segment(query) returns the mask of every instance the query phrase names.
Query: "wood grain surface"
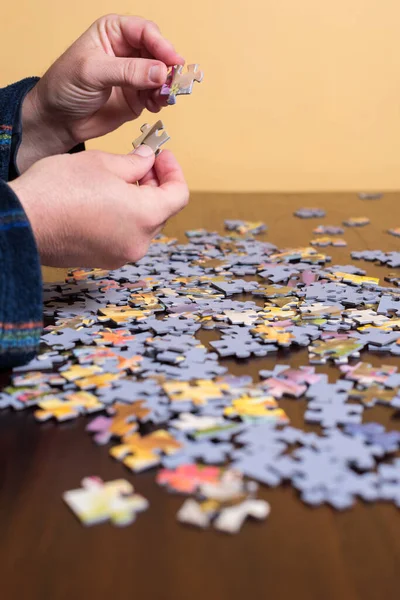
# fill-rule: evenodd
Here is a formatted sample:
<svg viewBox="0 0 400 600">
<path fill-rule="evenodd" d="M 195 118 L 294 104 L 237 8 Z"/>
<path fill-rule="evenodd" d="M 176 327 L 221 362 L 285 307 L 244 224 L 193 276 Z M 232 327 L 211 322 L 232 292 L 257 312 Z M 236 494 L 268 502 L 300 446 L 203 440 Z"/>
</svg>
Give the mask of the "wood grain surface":
<svg viewBox="0 0 400 600">
<path fill-rule="evenodd" d="M 202 532 L 177 524 L 175 516 L 183 498 L 166 493 L 154 483 L 155 470 L 134 477 L 122 464 L 109 457 L 107 447 L 97 447 L 84 430 L 87 419 L 61 424 L 35 422 L 31 413 L 2 411 L 0 417 L 0 598 L 6 600 L 76 600 L 129 600 L 147 598 L 151 600 L 237 600 L 245 598 L 279 600 L 396 600 L 400 595 L 400 512 L 393 505 L 382 503 L 369 505 L 359 502 L 353 509 L 340 513 L 326 507 L 311 508 L 303 504 L 290 486 L 275 489 L 261 488 L 260 496 L 271 502 L 271 515 L 264 524 L 247 522 L 239 535 L 231 537 L 213 532 Z M 400 250 L 400 240 L 385 233 L 386 228 L 400 226 L 400 194 L 387 194 L 380 201 L 361 201 L 355 194 L 269 195 L 200 194 L 193 194 L 190 205 L 167 226 L 165 232 L 183 239 L 184 230 L 203 227 L 221 231 L 225 217 L 264 220 L 270 228 L 263 238 L 283 247 L 305 245 L 313 238 L 312 229 L 319 223 L 336 225 L 349 216 L 369 216 L 372 224 L 360 229 L 346 229 L 347 248 L 327 249 L 333 264 L 349 264 L 351 250 L 373 249 Z M 82 478 L 88 475 L 98 475 L 105 480 L 125 477 L 150 501 L 150 508 L 130 527 L 119 529 L 106 524 L 84 529 L 60 498 L 64 491 L 78 487 Z M 308 363 L 306 349 L 249 361 L 223 360 L 233 374 L 247 373 L 257 379 L 259 369 L 272 367 L 277 362 L 297 366 Z M 400 420 L 394 409 L 377 407 L 365 411 L 365 421 L 378 420 L 392 429 L 400 429 Z M 303 206 L 317 206 L 327 209 L 325 220 L 301 220 L 292 216 L 293 211 Z M 304 401 L 284 400 L 283 404 L 294 426 L 303 427 Z M 362 358 L 376 364 L 400 364 L 398 358 L 363 353 Z M 369 274 L 383 278 L 390 270 L 360 261 Z M 317 367 L 320 372 L 328 372 L 333 381 L 339 375 L 335 367 Z M 60 272 L 45 270 L 46 280 L 60 279 Z M 201 337 L 206 341 L 215 334 L 210 332 Z"/>
</svg>

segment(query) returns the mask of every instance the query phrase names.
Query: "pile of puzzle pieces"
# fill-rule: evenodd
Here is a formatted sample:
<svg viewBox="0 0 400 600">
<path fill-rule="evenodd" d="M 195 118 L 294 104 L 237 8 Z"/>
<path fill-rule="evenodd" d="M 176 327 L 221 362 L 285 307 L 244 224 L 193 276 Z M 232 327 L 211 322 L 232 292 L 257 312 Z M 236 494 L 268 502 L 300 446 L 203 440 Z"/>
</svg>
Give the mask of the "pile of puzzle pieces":
<svg viewBox="0 0 400 600">
<path fill-rule="evenodd" d="M 65 283 L 44 285 L 45 314 L 50 322 L 42 336 L 42 353 L 27 366 L 13 370 L 12 383 L 0 395 L 0 409 L 31 409 L 37 421 L 89 418 L 86 428 L 96 445 L 107 446 L 111 457 L 132 473 L 157 468 L 157 482 L 171 492 L 189 495 L 176 517 L 183 523 L 236 533 L 246 518 L 265 519 L 270 511 L 268 503 L 257 498 L 257 485 L 273 487 L 290 482 L 305 503 L 313 505 L 327 504 L 338 509 L 350 508 L 358 497 L 365 501 L 389 501 L 400 507 L 400 432 L 364 420 L 366 413 L 377 404 L 394 414 L 400 407 L 400 373 L 395 366 L 373 366 L 359 357 L 367 351 L 400 357 L 400 288 L 383 285 L 356 265 L 330 265 L 330 258 L 312 246 L 282 249 L 254 237 L 267 229 L 263 223 L 229 220 L 225 235 L 200 229 L 187 232 L 188 242 L 182 245 L 174 239 L 158 236 L 142 260 L 112 271 L 83 269 L 72 271 Z M 84 479 L 82 488 L 65 493 L 64 499 L 84 523 L 91 524 L 109 519 L 118 526 L 130 523 L 148 504 L 127 481 L 107 482 L 91 477 Z M 226 358 L 249 359 L 276 355 L 278 362 L 272 371 L 260 368 L 259 379 L 229 374 Z M 312 433 L 292 427 L 281 403 L 283 398 L 305 403 L 304 422 L 316 426 Z M 400 252 L 365 251 L 353 253 L 354 259 L 376 261 L 393 269 L 400 267 Z M 306 347 L 310 363 L 296 369 L 280 362 L 283 353 Z M 333 383 L 313 365 L 336 365 L 337 379 Z M 302 209 L 296 212 L 302 218 L 320 217 L 325 213 L 318 209 Z M 319 227 L 315 233 L 334 235 L 344 232 L 340 227 Z M 199 339 L 202 330 L 212 331 L 214 339 L 205 346 Z M 389 283 L 399 283 L 399 272 L 389 273 Z"/>
</svg>

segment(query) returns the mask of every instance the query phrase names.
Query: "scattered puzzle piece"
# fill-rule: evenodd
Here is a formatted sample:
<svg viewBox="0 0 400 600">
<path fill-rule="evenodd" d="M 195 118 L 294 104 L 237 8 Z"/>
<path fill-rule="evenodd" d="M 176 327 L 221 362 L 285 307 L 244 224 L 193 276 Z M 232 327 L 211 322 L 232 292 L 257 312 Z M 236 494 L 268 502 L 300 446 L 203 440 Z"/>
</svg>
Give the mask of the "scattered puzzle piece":
<svg viewBox="0 0 400 600">
<path fill-rule="evenodd" d="M 273 396 L 244 396 L 232 401 L 232 406 L 226 407 L 224 410 L 224 415 L 231 417 L 239 417 L 246 421 L 253 421 L 264 420 L 282 423 L 288 423 L 288 418 L 283 409 L 278 408 L 278 404 Z"/>
<path fill-rule="evenodd" d="M 103 417 L 98 417 L 87 426 L 86 430 L 95 433 L 94 440 L 101 445 L 108 443 L 112 437 L 117 437 L 121 438 L 137 430 L 137 420 L 145 420 L 150 413 L 150 410 L 146 408 L 145 401 L 140 400 L 130 404 L 126 404 L 118 402 L 108 409 L 108 413 L 113 416 L 109 418 Z"/>
<path fill-rule="evenodd" d="M 349 218 L 344 221 L 343 222 L 344 225 L 350 227 L 361 227 L 369 224 L 370 220 L 366 217 L 351 217 L 353 218 Z"/>
<path fill-rule="evenodd" d="M 104 409 L 104 405 L 100 402 L 96 396 L 87 392 L 77 392 L 66 394 L 65 400 L 49 395 L 36 403 L 39 409 L 34 412 L 35 418 L 40 421 L 45 421 L 54 417 L 59 422 L 75 418 L 82 413 L 89 413 L 98 411 Z"/>
<path fill-rule="evenodd" d="M 358 197 L 363 200 L 378 200 L 382 198 L 383 196 L 383 194 L 382 193 L 372 192 L 370 193 L 366 192 L 362 192 L 358 194 Z"/>
<path fill-rule="evenodd" d="M 349 395 L 349 399 L 355 399 L 360 401 L 363 405 L 367 407 L 371 407 L 376 404 L 391 405 L 393 401 L 396 397 L 398 393 L 397 389 L 393 390 L 383 389 L 377 385 L 372 385 L 366 389 L 362 390 L 354 389 L 350 391 Z"/>
<path fill-rule="evenodd" d="M 362 419 L 363 408 L 362 406 L 346 404 L 341 403 L 337 404 L 329 403 L 314 400 L 308 403 L 308 406 L 304 416 L 306 422 L 313 423 L 319 423 L 323 427 L 329 428 L 339 425 L 355 423 L 360 423 Z"/>
<path fill-rule="evenodd" d="M 333 236 L 340 235 L 344 234 L 344 230 L 342 227 L 336 226 L 324 225 L 320 225 L 314 229 L 313 232 L 315 234 Z"/>
<path fill-rule="evenodd" d="M 345 433 L 357 437 L 359 437 L 370 444 L 381 447 L 384 453 L 389 453 L 396 452 L 400 447 L 400 431 L 386 431 L 383 425 L 376 423 L 367 423 L 363 424 L 353 424 L 345 426 Z"/>
<path fill-rule="evenodd" d="M 400 237 L 400 227 L 396 227 L 398 228 L 393 228 L 388 230 L 388 233 L 394 236 L 399 237 Z"/>
<path fill-rule="evenodd" d="M 328 360 L 332 360 L 337 364 L 347 363 L 349 358 L 359 357 L 359 351 L 365 346 L 357 340 L 350 338 L 344 339 L 338 339 L 334 338 L 329 340 L 319 340 L 315 341 L 309 346 L 310 362 L 316 364 L 325 364 Z"/>
<path fill-rule="evenodd" d="M 120 445 L 115 446 L 110 449 L 110 455 L 121 461 L 131 470 L 135 472 L 139 472 L 158 465 L 161 459 L 160 454 L 161 452 L 168 455 L 173 454 L 181 448 L 182 444 L 175 440 L 171 434 L 164 430 L 159 430 L 143 436 L 137 433 L 130 434 L 123 437 Z"/>
<path fill-rule="evenodd" d="M 396 373 L 397 367 L 394 366 L 382 365 L 378 368 L 374 367 L 368 363 L 360 362 L 354 365 L 344 365 L 340 367 L 341 372 L 345 374 L 345 378 L 349 380 L 356 381 L 359 385 L 367 387 L 376 384 L 384 384 L 390 376 Z"/>
<path fill-rule="evenodd" d="M 301 208 L 297 210 L 296 210 L 294 214 L 296 216 L 304 219 L 315 218 L 322 218 L 326 216 L 326 211 L 322 209 L 318 208 Z"/>
<path fill-rule="evenodd" d="M 175 469 L 171 470 L 165 469 L 160 470 L 156 479 L 157 483 L 167 486 L 169 490 L 188 494 L 196 492 L 200 484 L 207 482 L 210 483 L 215 483 L 219 480 L 221 471 L 220 467 L 204 466 L 200 466 L 193 464 L 185 464 L 179 466 Z"/>
<path fill-rule="evenodd" d="M 230 220 L 225 220 L 224 224 L 226 229 L 232 231 L 232 230 L 242 235 L 249 234 L 249 233 L 255 235 L 266 231 L 267 227 L 263 222 L 259 221 L 254 222 L 252 221 Z"/>
<path fill-rule="evenodd" d="M 229 385 L 222 383 L 216 383 L 210 380 L 198 380 L 191 382 L 181 382 L 175 381 L 165 382 L 162 387 L 164 391 L 172 402 L 191 402 L 195 405 L 203 405 L 211 401 L 220 399 L 224 397 L 224 391 L 229 391 Z"/>
<path fill-rule="evenodd" d="M 103 482 L 100 478 L 94 477 L 87 477 L 82 480 L 82 488 L 63 493 L 63 499 L 84 525 L 92 525 L 105 522 L 110 520 L 113 525 L 121 526 L 125 526 L 134 522 L 137 514 L 147 509 L 149 505 L 146 499 L 139 495 L 134 493 L 134 488 L 130 483 L 122 479 L 107 482 Z"/>
<path fill-rule="evenodd" d="M 310 241 L 311 245 L 315 246 L 324 247 L 330 246 L 339 247 L 343 247 L 347 246 L 347 242 L 344 240 L 340 238 L 336 238 L 328 236 L 324 237 L 322 237 L 314 239 Z"/>
</svg>

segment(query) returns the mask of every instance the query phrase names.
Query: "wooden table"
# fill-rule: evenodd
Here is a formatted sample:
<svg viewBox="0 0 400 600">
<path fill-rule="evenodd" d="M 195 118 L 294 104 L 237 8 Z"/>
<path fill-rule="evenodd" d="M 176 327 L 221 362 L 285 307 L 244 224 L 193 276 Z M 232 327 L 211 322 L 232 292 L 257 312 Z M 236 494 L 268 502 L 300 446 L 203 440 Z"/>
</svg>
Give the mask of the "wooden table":
<svg viewBox="0 0 400 600">
<path fill-rule="evenodd" d="M 393 505 L 381 503 L 371 506 L 359 502 L 352 510 L 340 513 L 326 507 L 313 509 L 303 504 L 291 487 L 261 490 L 261 495 L 270 502 L 273 511 L 265 524 L 247 523 L 239 535 L 230 537 L 210 531 L 205 533 L 177 524 L 175 515 L 183 500 L 160 489 L 154 482 L 154 471 L 133 477 L 122 465 L 109 457 L 107 448 L 96 446 L 84 429 L 87 422 L 84 418 L 60 425 L 53 423 L 37 424 L 29 412 L 18 413 L 3 411 L 0 415 L 0 597 L 5 600 L 52 600 L 71 599 L 115 600 L 143 598 L 166 600 L 302 599 L 307 600 L 392 600 L 400 597 L 400 512 Z M 166 233 L 183 238 L 183 232 L 190 228 L 221 229 L 224 218 L 262 219 L 270 226 L 266 238 L 282 247 L 308 244 L 317 221 L 292 218 L 293 211 L 302 206 L 318 206 L 328 210 L 327 224 L 338 224 L 348 216 L 369 216 L 372 222 L 368 227 L 346 230 L 349 248 L 326 250 L 336 264 L 348 264 L 350 249 L 399 250 L 400 240 L 386 234 L 387 227 L 400 226 L 400 194 L 389 194 L 379 201 L 360 201 L 355 194 L 292 195 L 278 194 L 243 195 L 211 194 L 193 194 L 190 206 L 167 226 Z M 84 529 L 61 501 L 62 492 L 79 486 L 82 477 L 96 473 L 105 480 L 127 477 L 150 502 L 151 508 L 131 527 L 119 530 L 107 524 Z M 245 362 L 226 361 L 232 373 L 251 373 L 256 379 L 258 369 L 272 367 L 277 360 L 294 365 L 307 364 L 306 350 Z M 393 429 L 400 427 L 400 420 L 393 419 L 394 409 L 374 408 L 366 411 L 366 421 L 378 420 Z M 295 426 L 303 426 L 304 403 L 287 400 L 283 404 Z M 399 364 L 398 358 L 364 354 L 363 359 L 375 363 Z M 369 274 L 384 277 L 389 269 L 362 262 Z M 337 378 L 337 369 L 327 368 L 328 372 Z M 54 280 L 54 273 L 46 271 L 46 278 Z"/>
</svg>

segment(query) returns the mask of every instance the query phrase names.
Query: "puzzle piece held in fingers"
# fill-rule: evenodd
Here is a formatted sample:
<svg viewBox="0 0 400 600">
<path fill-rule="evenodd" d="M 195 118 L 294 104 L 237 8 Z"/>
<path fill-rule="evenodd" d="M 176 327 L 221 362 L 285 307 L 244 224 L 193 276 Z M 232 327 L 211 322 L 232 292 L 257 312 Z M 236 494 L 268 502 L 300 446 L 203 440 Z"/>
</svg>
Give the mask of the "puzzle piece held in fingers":
<svg viewBox="0 0 400 600">
<path fill-rule="evenodd" d="M 162 86 L 160 94 L 168 97 L 168 104 L 171 105 L 176 104 L 176 95 L 187 95 L 192 93 L 193 85 L 195 81 L 200 83 L 203 79 L 203 73 L 199 68 L 199 64 L 191 64 L 187 66 L 187 71 L 183 72 L 183 65 L 174 65 L 171 69 L 166 83 Z"/>
<path fill-rule="evenodd" d="M 156 156 L 160 153 L 160 149 L 162 145 L 166 143 L 170 138 L 167 132 L 164 128 L 163 122 L 159 120 L 152 126 L 148 124 L 143 124 L 141 128 L 142 134 L 138 138 L 133 141 L 133 146 L 135 149 L 144 144 L 150 147 L 154 152 Z"/>
</svg>

